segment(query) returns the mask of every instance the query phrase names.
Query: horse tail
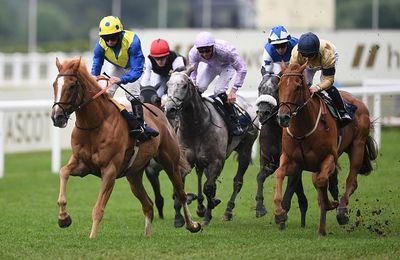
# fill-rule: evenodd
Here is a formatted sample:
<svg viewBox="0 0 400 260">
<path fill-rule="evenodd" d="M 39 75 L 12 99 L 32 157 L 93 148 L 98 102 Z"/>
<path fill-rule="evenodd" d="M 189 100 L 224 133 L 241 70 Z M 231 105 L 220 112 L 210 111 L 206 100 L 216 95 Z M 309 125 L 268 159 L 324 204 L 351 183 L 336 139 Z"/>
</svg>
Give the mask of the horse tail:
<svg viewBox="0 0 400 260">
<path fill-rule="evenodd" d="M 365 175 L 369 175 L 373 169 L 372 162 L 376 159 L 378 154 L 378 150 L 376 142 L 373 138 L 373 137 L 369 135 L 366 140 L 362 165 L 359 174 Z"/>
</svg>

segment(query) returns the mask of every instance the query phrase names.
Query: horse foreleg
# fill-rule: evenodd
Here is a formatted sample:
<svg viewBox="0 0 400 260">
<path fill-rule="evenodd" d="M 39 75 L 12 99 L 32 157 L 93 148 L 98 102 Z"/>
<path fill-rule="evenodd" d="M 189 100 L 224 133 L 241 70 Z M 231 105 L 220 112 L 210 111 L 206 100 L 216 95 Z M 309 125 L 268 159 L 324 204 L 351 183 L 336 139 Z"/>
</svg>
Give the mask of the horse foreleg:
<svg viewBox="0 0 400 260">
<path fill-rule="evenodd" d="M 216 159 L 216 160 L 213 164 L 209 164 L 205 171 L 205 172 L 207 179 L 205 183 L 204 184 L 204 194 L 206 195 L 207 199 L 207 208 L 203 222 L 204 225 L 208 225 L 212 218 L 212 210 L 221 202 L 220 200 L 215 198 L 217 185 L 216 184 L 216 180 L 221 172 L 223 167 L 223 161 L 221 158 L 220 160 Z"/>
<path fill-rule="evenodd" d="M 61 228 L 65 228 L 71 226 L 72 220 L 67 211 L 66 206 L 67 202 L 66 195 L 66 188 L 68 180 L 70 175 L 77 175 L 81 172 L 85 171 L 84 165 L 79 164 L 75 157 L 71 156 L 67 165 L 61 168 L 59 173 L 60 181 L 60 187 L 58 199 L 59 210 L 58 223 Z"/>
<path fill-rule="evenodd" d="M 204 197 L 202 189 L 202 182 L 203 170 L 196 167 L 196 173 L 198 181 L 197 183 L 198 189 L 197 199 L 198 203 L 197 211 L 196 212 L 199 217 L 204 217 L 205 215 L 206 209 L 203 203 L 204 199 Z"/>
<path fill-rule="evenodd" d="M 350 197 L 357 188 L 358 185 L 357 180 L 357 173 L 362 165 L 364 153 L 364 144 L 357 144 L 353 143 L 353 147 L 349 154 L 350 164 L 350 168 L 349 173 L 346 180 L 346 190 L 340 201 L 339 205 L 337 209 L 337 220 L 340 225 L 348 224 L 349 219 L 347 205 L 348 207 L 349 199 Z"/>
<path fill-rule="evenodd" d="M 233 216 L 233 212 L 232 212 L 235 206 L 235 200 L 241 189 L 243 184 L 243 178 L 249 165 L 251 161 L 251 146 L 250 144 L 248 151 L 245 149 L 239 151 L 238 168 L 236 175 L 234 178 L 233 185 L 233 191 L 225 212 L 223 218 L 223 220 L 229 221 L 232 220 Z"/>
<path fill-rule="evenodd" d="M 66 196 L 66 187 L 70 173 L 70 164 L 68 164 L 68 165 L 61 168 L 60 171 L 59 175 L 60 179 L 60 189 L 58 199 L 59 210 L 58 223 L 59 227 L 64 228 L 71 226 L 72 220 L 67 211 L 66 208 L 67 201 Z"/>
<path fill-rule="evenodd" d="M 326 212 L 336 207 L 329 201 L 327 193 L 328 183 L 328 179 L 331 174 L 335 171 L 335 161 L 333 155 L 330 155 L 325 158 L 321 164 L 321 172 L 313 174 L 313 183 L 318 193 L 318 200 L 320 208 L 320 223 L 318 229 L 318 234 L 324 236 L 326 235 Z"/>
<path fill-rule="evenodd" d="M 173 185 L 175 192 L 175 200 L 178 200 L 181 205 L 183 208 L 186 225 L 186 229 L 187 229 L 193 233 L 198 232 L 201 228 L 201 227 L 200 223 L 193 221 L 187 204 L 187 198 L 186 194 L 184 190 L 184 180 L 181 176 L 181 173 L 178 167 L 174 167 L 171 173 L 168 169 L 167 173 Z"/>
<path fill-rule="evenodd" d="M 114 163 L 109 163 L 107 167 L 101 169 L 101 173 L 102 183 L 98 197 L 95 205 L 92 211 L 92 225 L 91 232 L 89 237 L 94 238 L 97 233 L 99 225 L 103 217 L 105 208 L 108 201 L 112 192 L 115 183 L 116 173 L 116 169 Z"/>
<path fill-rule="evenodd" d="M 287 215 L 286 211 L 282 208 L 282 187 L 284 179 L 286 172 L 285 172 L 283 167 L 280 166 L 275 172 L 277 180 L 276 182 L 276 186 L 274 198 L 275 210 L 275 222 L 280 226 L 280 230 L 284 228 L 285 222 L 287 219 Z"/>
<path fill-rule="evenodd" d="M 133 194 L 137 197 L 140 202 L 142 206 L 142 210 L 145 217 L 145 226 L 144 235 L 148 237 L 151 233 L 152 227 L 152 222 L 154 217 L 153 204 L 146 191 L 143 185 L 142 179 L 143 173 L 143 171 L 142 171 L 131 174 L 128 174 L 126 177 L 130 185 L 131 190 Z"/>
<path fill-rule="evenodd" d="M 256 203 L 256 217 L 258 218 L 263 216 L 267 214 L 267 211 L 264 205 L 263 200 L 264 202 L 263 189 L 264 183 L 267 177 L 273 173 L 274 172 L 271 168 L 267 167 L 264 165 L 261 169 L 257 176 L 257 184 Z"/>
</svg>

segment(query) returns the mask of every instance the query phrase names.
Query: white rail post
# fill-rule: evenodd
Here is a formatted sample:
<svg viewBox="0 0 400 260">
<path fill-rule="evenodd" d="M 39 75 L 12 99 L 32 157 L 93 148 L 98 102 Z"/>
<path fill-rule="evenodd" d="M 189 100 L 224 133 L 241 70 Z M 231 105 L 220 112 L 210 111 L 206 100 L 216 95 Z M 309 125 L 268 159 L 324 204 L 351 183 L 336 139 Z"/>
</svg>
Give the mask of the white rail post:
<svg viewBox="0 0 400 260">
<path fill-rule="evenodd" d="M 382 120 L 381 116 L 381 95 L 379 94 L 375 94 L 374 97 L 374 102 L 373 113 L 375 122 L 374 131 L 374 138 L 377 143 L 379 149 L 381 146 L 381 128 L 383 118 Z"/>
<path fill-rule="evenodd" d="M 4 156 L 5 148 L 4 150 L 5 140 L 4 142 L 5 136 L 5 122 L 4 117 L 5 119 L 4 113 L 5 115 L 4 111 L 0 111 L 0 177 L 1 179 L 4 175 Z"/>
<path fill-rule="evenodd" d="M 53 173 L 57 173 L 58 175 L 61 165 L 61 154 L 60 135 L 60 129 L 56 127 L 53 126 L 52 129 L 52 158 L 51 169 Z"/>
</svg>

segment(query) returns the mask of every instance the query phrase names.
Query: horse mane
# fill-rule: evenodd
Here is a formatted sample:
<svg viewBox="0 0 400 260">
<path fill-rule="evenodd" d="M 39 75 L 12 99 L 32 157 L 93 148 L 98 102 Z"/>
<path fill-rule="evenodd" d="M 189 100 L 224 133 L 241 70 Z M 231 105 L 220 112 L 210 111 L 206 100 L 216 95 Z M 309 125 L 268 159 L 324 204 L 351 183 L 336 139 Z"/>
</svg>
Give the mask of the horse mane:
<svg viewBox="0 0 400 260">
<path fill-rule="evenodd" d="M 85 86 L 92 86 L 98 89 L 100 91 L 101 87 L 98 83 L 90 74 L 87 68 L 86 63 L 81 57 L 77 57 L 73 58 L 64 60 L 63 65 L 63 67 L 72 69 L 79 62 L 79 66 L 77 70 L 80 79 Z"/>
<path fill-rule="evenodd" d="M 299 70 L 301 66 L 300 64 L 296 63 L 290 63 L 285 72 L 288 72 L 299 71 Z"/>
</svg>

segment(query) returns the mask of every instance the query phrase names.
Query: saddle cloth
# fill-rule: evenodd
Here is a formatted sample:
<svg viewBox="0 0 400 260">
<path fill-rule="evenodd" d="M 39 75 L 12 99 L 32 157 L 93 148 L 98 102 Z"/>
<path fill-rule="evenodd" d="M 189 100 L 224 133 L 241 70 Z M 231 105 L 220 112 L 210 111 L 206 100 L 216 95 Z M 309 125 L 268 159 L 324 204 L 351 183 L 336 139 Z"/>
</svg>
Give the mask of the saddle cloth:
<svg viewBox="0 0 400 260">
<path fill-rule="evenodd" d="M 203 99 L 211 103 L 217 111 L 222 117 L 226 124 L 229 130 L 230 134 L 231 134 L 232 129 L 231 128 L 231 124 L 232 126 L 230 115 L 228 111 L 226 109 L 223 104 L 223 101 L 217 96 L 212 95 L 207 97 L 203 97 Z M 239 110 L 235 105 L 234 107 L 235 112 L 238 116 L 239 122 L 242 128 L 245 129 L 252 124 L 252 121 L 250 115 L 245 111 Z"/>
<path fill-rule="evenodd" d="M 331 98 L 326 94 L 322 92 L 320 93 L 318 93 L 318 94 L 325 104 L 327 105 L 328 109 L 333 117 L 338 120 L 340 119 L 338 110 L 334 104 Z M 357 110 L 357 106 L 356 106 L 352 104 L 348 103 L 343 99 L 344 104 L 348 113 L 352 120 L 354 119 L 356 110 Z"/>
</svg>

